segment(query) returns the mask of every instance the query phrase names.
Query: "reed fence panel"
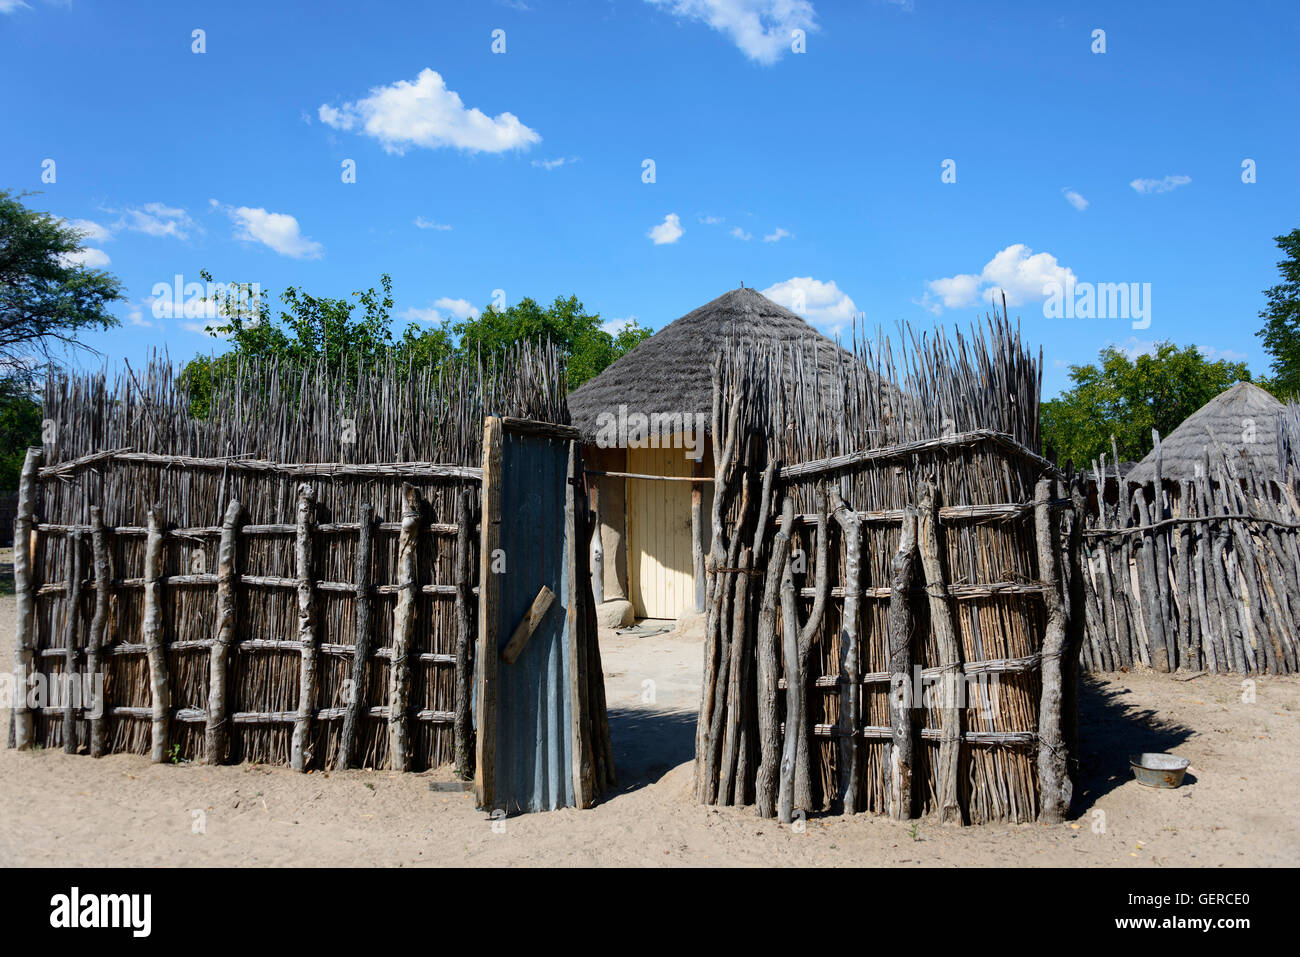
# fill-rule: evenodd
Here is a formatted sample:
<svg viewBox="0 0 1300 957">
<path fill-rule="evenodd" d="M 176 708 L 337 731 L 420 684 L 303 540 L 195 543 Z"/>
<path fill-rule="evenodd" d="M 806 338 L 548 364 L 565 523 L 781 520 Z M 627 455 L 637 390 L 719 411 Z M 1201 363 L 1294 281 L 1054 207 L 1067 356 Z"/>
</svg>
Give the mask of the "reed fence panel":
<svg viewBox="0 0 1300 957">
<path fill-rule="evenodd" d="M 1300 670 L 1297 624 L 1300 618 L 1300 485 L 1293 476 L 1265 475 L 1245 462 L 1208 449 L 1191 479 L 1161 479 L 1134 486 L 1116 476 L 1109 483 L 1105 461 L 1094 467 L 1094 488 L 1085 517 L 1086 638 L 1080 650 L 1082 668 L 1107 673 L 1144 666 L 1160 672 L 1206 672 L 1253 674 L 1292 674 Z"/>
<path fill-rule="evenodd" d="M 323 369 L 254 362 L 238 365 L 212 394 L 204 417 L 193 414 L 188 389 L 164 362 L 118 375 L 52 377 L 46 388 L 46 414 L 58 427 L 49 447 L 29 453 L 16 528 L 30 563 L 15 569 L 20 608 L 15 668 L 26 707 L 15 708 L 11 743 L 79 750 L 151 754 L 155 760 L 256 761 L 306 769 L 363 766 L 418 770 L 454 761 L 468 775 L 474 752 L 468 694 L 477 594 L 482 421 L 486 408 L 546 420 L 566 421 L 562 362 L 552 349 L 521 346 L 499 366 L 462 363 L 414 373 L 383 363 L 339 377 Z"/>
<path fill-rule="evenodd" d="M 756 804 L 761 816 L 868 811 L 906 819 L 932 811 L 952 822 L 1060 820 L 1073 793 L 1076 672 L 1065 665 L 1082 639 L 1082 616 L 1072 583 L 1077 582 L 1079 491 L 1037 453 L 1038 366 L 1003 317 L 969 339 L 914 342 L 897 367 L 887 342 L 838 355 L 828 375 L 813 346 L 794 345 L 765 349 L 737 345 L 722 357 L 715 373 L 715 509 L 708 567 L 705 669 L 697 744 L 695 794 L 702 803 Z"/>
</svg>

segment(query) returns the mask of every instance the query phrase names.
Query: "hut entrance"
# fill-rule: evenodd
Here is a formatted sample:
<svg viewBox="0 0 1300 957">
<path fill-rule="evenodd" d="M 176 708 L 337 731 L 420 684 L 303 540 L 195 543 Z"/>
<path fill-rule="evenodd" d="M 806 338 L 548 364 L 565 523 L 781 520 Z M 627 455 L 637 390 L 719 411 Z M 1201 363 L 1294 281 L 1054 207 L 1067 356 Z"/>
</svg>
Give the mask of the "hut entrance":
<svg viewBox="0 0 1300 957">
<path fill-rule="evenodd" d="M 692 483 L 685 481 L 644 481 L 628 480 L 627 488 L 628 577 L 634 614 L 641 618 L 675 619 L 695 609 L 695 586 L 692 535 Z M 689 478 L 698 466 L 682 447 L 628 448 L 627 453 L 627 472 L 660 477 Z"/>
<path fill-rule="evenodd" d="M 475 795 L 480 808 L 510 812 L 549 810 L 567 806 L 587 807 L 614 781 L 594 604 L 589 583 L 588 551 L 591 533 L 577 429 L 528 420 L 488 417 L 484 430 L 479 615 L 475 684 L 476 750 Z"/>
</svg>

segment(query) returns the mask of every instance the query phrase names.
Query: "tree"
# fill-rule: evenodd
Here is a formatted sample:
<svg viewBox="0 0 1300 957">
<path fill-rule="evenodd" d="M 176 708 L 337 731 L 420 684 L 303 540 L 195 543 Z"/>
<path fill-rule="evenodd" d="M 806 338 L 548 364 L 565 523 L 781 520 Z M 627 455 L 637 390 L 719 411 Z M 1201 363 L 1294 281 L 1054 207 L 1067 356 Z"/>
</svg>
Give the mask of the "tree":
<svg viewBox="0 0 1300 957">
<path fill-rule="evenodd" d="M 385 273 L 380 280 L 381 289 L 354 293 L 351 299 L 320 298 L 290 286 L 281 295 L 282 308 L 274 315 L 266 297 L 250 298 L 248 286 L 227 285 L 213 303 L 217 317 L 208 328 L 213 334 L 227 337 L 231 348 L 221 355 L 195 357 L 183 369 L 194 414 L 203 418 L 207 413 L 214 384 L 230 373 L 237 361 L 249 357 L 274 358 L 293 363 L 324 359 L 329 367 L 348 377 L 360 366 L 388 356 L 415 369 L 438 365 L 454 355 L 463 358 L 477 355 L 488 361 L 502 357 L 519 342 L 551 341 L 567 356 L 569 388 L 576 388 L 651 334 L 632 320 L 612 334 L 604 329 L 599 315 L 589 315 L 577 297 L 559 297 L 545 310 L 529 297 L 501 311 L 491 306 L 475 318 L 425 327 L 411 322 L 395 340 L 391 331 L 392 279 Z M 211 274 L 201 271 L 204 282 L 212 283 Z"/>
<path fill-rule="evenodd" d="M 8 191 L 0 190 L 0 375 L 34 376 L 56 347 L 80 347 L 76 334 L 86 329 L 115 327 L 119 321 L 107 311 L 110 303 L 123 299 L 119 279 L 102 270 L 89 268 L 78 262 L 84 234 L 60 218 L 30 209 Z"/>
<path fill-rule="evenodd" d="M 576 388 L 605 369 L 611 363 L 651 335 L 651 331 L 640 326 L 634 319 L 626 322 L 613 334 L 604 329 L 599 314 L 586 314 L 584 305 L 574 296 L 556 298 L 550 307 L 543 309 L 536 301 L 527 297 L 501 311 L 490 305 L 479 317 L 456 324 L 453 330 L 459 339 L 459 350 L 464 354 L 501 355 L 518 341 L 538 342 L 548 340 L 560 348 L 567 358 L 567 379 L 570 390 Z"/>
<path fill-rule="evenodd" d="M 1263 339 L 1264 349 L 1271 357 L 1272 378 L 1264 383 L 1274 394 L 1283 399 L 1300 394 L 1300 227 L 1285 235 L 1275 237 L 1276 244 L 1288 257 L 1277 264 L 1284 281 L 1263 291 L 1269 301 L 1267 307 L 1258 314 L 1266 323 L 1256 334 Z"/>
<path fill-rule="evenodd" d="M 28 446 L 41 446 L 41 407 L 29 383 L 20 377 L 0 378 L 0 489 L 9 490 L 17 489 L 22 467 Z"/>
<path fill-rule="evenodd" d="M 82 250 L 83 233 L 59 218 L 29 208 L 21 201 L 24 195 L 0 189 L 0 489 L 16 489 L 26 447 L 41 444 L 41 414 L 35 386 L 52 354 L 59 349 L 86 348 L 77 338 L 82 330 L 117 326 L 118 320 L 107 311 L 110 303 L 124 299 L 118 279 L 105 271 L 86 267 L 77 260 Z"/>
<path fill-rule="evenodd" d="M 275 316 L 267 297 L 249 297 L 249 286 L 228 284 L 212 304 L 218 318 L 207 327 L 210 333 L 227 337 L 231 348 L 221 355 L 198 356 L 186 365 L 182 374 L 190 394 L 192 411 L 200 418 L 207 416 L 213 386 L 232 371 L 238 361 L 248 358 L 275 359 L 293 364 L 325 360 L 327 367 L 345 377 L 352 377 L 358 368 L 388 357 L 417 368 L 442 363 L 453 351 L 447 325 L 424 330 L 412 322 L 394 342 L 390 316 L 393 305 L 391 277 L 384 273 L 380 278 L 381 290 L 369 289 L 352 293 L 352 299 L 317 297 L 291 285 L 279 296 L 283 306 Z M 206 283 L 213 281 L 206 269 L 199 274 Z"/>
<path fill-rule="evenodd" d="M 1045 454 L 1055 454 L 1059 463 L 1084 469 L 1103 453 L 1109 454 L 1113 433 L 1122 460 L 1138 460 L 1153 448 L 1152 428 L 1165 437 L 1193 412 L 1234 383 L 1252 379 L 1246 363 L 1207 360 L 1195 346 L 1180 348 L 1168 341 L 1157 343 L 1155 353 L 1140 355 L 1133 359 L 1116 347 L 1107 347 L 1099 353 L 1100 365 L 1070 366 L 1073 387 L 1043 405 L 1041 412 L 1041 433 Z"/>
</svg>

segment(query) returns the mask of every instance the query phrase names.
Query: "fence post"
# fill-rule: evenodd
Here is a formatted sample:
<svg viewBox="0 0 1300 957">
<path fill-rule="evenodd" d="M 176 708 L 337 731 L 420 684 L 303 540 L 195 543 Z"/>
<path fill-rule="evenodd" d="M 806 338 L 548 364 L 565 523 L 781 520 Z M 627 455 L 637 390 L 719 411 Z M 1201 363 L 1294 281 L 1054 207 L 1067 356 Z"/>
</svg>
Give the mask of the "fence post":
<svg viewBox="0 0 1300 957">
<path fill-rule="evenodd" d="M 161 518 L 156 508 L 150 508 L 147 514 L 147 532 L 144 561 L 144 595 L 142 625 L 142 640 L 146 647 L 150 681 L 152 730 L 151 739 L 151 760 L 155 763 L 165 762 L 167 754 L 170 708 L 170 682 L 164 642 L 161 602 L 161 579 L 163 572 L 163 539 Z"/>
<path fill-rule="evenodd" d="M 96 676 L 100 676 L 98 696 L 91 706 L 89 723 L 89 752 L 92 757 L 102 757 L 105 741 L 107 708 L 106 681 L 101 650 L 106 629 L 111 586 L 107 539 L 101 506 L 91 506 L 90 513 L 92 532 L 92 550 L 95 578 L 95 608 L 87 640 L 87 674 L 94 690 Z"/>
<path fill-rule="evenodd" d="M 33 742 L 34 722 L 27 702 L 34 655 L 34 618 L 35 590 L 32 569 L 32 534 L 37 472 L 42 452 L 40 448 L 28 448 L 21 472 L 14 535 L 14 567 L 16 598 L 16 634 L 14 654 L 14 687 L 11 714 L 12 743 L 16 749 L 30 748 Z"/>
<path fill-rule="evenodd" d="M 374 518 L 374 506 L 370 503 L 363 503 L 360 508 L 355 581 L 355 627 L 353 661 L 349 680 L 350 688 L 345 704 L 345 711 L 336 763 L 336 769 L 346 769 L 355 762 L 356 743 L 359 731 L 360 715 L 365 695 L 371 646 L 371 562 Z"/>
<path fill-rule="evenodd" d="M 227 754 L 228 732 L 227 705 L 227 673 L 230 649 L 235 629 L 236 603 L 234 588 L 238 525 L 242 507 L 238 501 L 233 501 L 228 505 L 224 518 L 217 556 L 216 621 L 209 665 L 209 694 L 206 715 L 204 763 L 212 765 L 224 762 Z"/>
<path fill-rule="evenodd" d="M 316 603 L 314 577 L 312 527 L 314 523 L 316 503 L 314 490 L 309 483 L 302 483 L 298 488 L 296 523 L 295 556 L 298 608 L 298 638 L 301 648 L 300 682 L 297 715 L 291 741 L 291 768 L 296 771 L 304 771 L 312 756 L 309 740 L 312 719 L 315 711 L 317 650 L 315 629 L 316 621 Z"/>
<path fill-rule="evenodd" d="M 404 499 L 397 561 L 399 590 L 394 614 L 392 654 L 389 676 L 389 749 L 390 768 L 397 771 L 409 771 L 410 759 L 408 742 L 409 652 L 416 611 L 418 589 L 416 564 L 421 497 L 413 485 L 403 484 Z"/>
</svg>

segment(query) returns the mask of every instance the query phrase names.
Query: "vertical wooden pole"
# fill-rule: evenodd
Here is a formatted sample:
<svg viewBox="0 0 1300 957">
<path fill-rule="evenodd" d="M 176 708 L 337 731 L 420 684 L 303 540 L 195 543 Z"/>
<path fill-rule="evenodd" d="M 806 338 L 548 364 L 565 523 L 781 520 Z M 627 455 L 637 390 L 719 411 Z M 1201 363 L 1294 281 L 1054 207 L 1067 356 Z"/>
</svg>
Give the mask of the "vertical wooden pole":
<svg viewBox="0 0 1300 957">
<path fill-rule="evenodd" d="M 815 594 L 809 615 L 798 635 L 798 658 L 796 679 L 802 688 L 799 699 L 801 709 L 800 732 L 797 736 L 794 776 L 794 804 L 806 810 L 812 810 L 813 796 L 811 784 L 811 750 L 816 745 L 811 743 L 811 724 L 807 711 L 808 704 L 807 681 L 812 639 L 820 629 L 831 589 L 829 520 L 825 492 L 819 486 L 814 497 L 817 517 L 816 522 Z"/>
<path fill-rule="evenodd" d="M 784 664 L 787 684 L 785 733 L 781 759 L 777 807 L 779 822 L 788 824 L 792 821 L 798 748 L 798 743 L 804 733 L 802 726 L 805 709 L 804 699 L 806 692 L 800 669 L 798 606 L 791 565 L 788 561 L 782 573 L 781 594 Z"/>
<path fill-rule="evenodd" d="M 1042 594 L 1047 613 L 1047 621 L 1041 653 L 1041 689 L 1038 730 L 1037 765 L 1041 798 L 1041 819 L 1047 823 L 1060 823 L 1068 813 L 1072 796 L 1072 787 L 1067 772 L 1067 757 L 1062 724 L 1063 658 L 1066 647 L 1066 610 L 1061 589 L 1059 534 L 1059 523 L 1051 505 L 1054 482 L 1044 476 L 1037 482 L 1035 500 L 1035 533 Z"/>
<path fill-rule="evenodd" d="M 315 713 L 317 676 L 316 615 L 312 530 L 315 517 L 315 491 L 308 483 L 301 483 L 297 493 L 295 551 L 295 565 L 297 584 L 298 624 L 298 639 L 301 645 L 300 678 L 297 713 L 291 740 L 291 769 L 304 772 L 312 757 L 310 742 L 311 724 Z"/>
<path fill-rule="evenodd" d="M 1144 526 L 1142 550 L 1140 559 L 1142 602 L 1146 610 L 1149 655 L 1152 668 L 1160 672 L 1169 672 L 1170 664 L 1165 636 L 1164 608 L 1160 605 L 1161 591 L 1159 584 L 1156 551 L 1159 546 L 1155 532 L 1150 528 L 1151 518 L 1143 490 L 1139 488 L 1135 491 L 1133 500 L 1137 510 L 1140 525 Z"/>
<path fill-rule="evenodd" d="M 101 506 L 91 506 L 90 513 L 92 532 L 92 552 L 95 581 L 95 607 L 87 639 L 87 672 L 94 697 L 89 714 L 89 752 L 92 757 L 101 757 L 105 748 L 107 703 L 106 696 L 107 677 L 101 653 L 107 622 L 111 583 L 107 539 Z"/>
<path fill-rule="evenodd" d="M 398 548 L 397 562 L 399 591 L 394 613 L 392 656 L 389 677 L 389 752 L 391 770 L 408 771 L 410 766 L 408 713 L 410 680 L 409 653 L 416 615 L 418 590 L 417 573 L 417 559 L 421 498 L 414 486 L 403 484 L 404 502 Z"/>
<path fill-rule="evenodd" d="M 76 689 L 79 682 L 77 671 L 77 647 L 80 631 L 81 585 L 84 572 L 83 565 L 81 532 L 75 530 L 66 537 L 66 573 L 64 645 L 65 657 L 63 678 L 65 699 L 62 725 L 63 751 L 68 754 L 75 754 L 77 750 L 76 717 L 75 704 L 79 697 Z"/>
<path fill-rule="evenodd" d="M 940 746 L 935 770 L 937 801 L 942 822 L 961 824 L 963 819 L 958 793 L 962 732 L 962 711 L 960 706 L 963 689 L 962 651 L 957 637 L 938 538 L 938 513 L 937 490 L 933 482 L 927 481 L 922 486 L 919 499 L 918 544 L 930 612 L 930 619 L 941 669 L 938 691 L 942 718 Z"/>
<path fill-rule="evenodd" d="M 741 732 L 747 669 L 746 614 L 748 603 L 749 568 L 752 555 L 751 549 L 744 546 L 739 554 L 732 607 L 733 613 L 730 643 L 732 647 L 728 683 L 727 705 L 719 772 L 718 804 L 730 806 L 733 802 L 733 788 L 739 792 L 733 803 L 743 804 L 745 786 L 743 781 L 737 783 L 736 775 L 741 745 Z"/>
<path fill-rule="evenodd" d="M 859 624 L 862 574 L 861 554 L 862 540 L 860 518 L 843 502 L 838 483 L 832 483 L 830 489 L 832 512 L 842 531 L 845 554 L 844 596 L 840 638 L 839 685 L 839 789 L 845 815 L 858 811 L 859 769 L 859 724 L 861 691 L 860 672 Z M 818 574 L 826 574 L 820 568 Z"/>
<path fill-rule="evenodd" d="M 787 493 L 784 500 L 780 526 L 775 535 L 767 566 L 758 619 L 756 641 L 756 659 L 757 673 L 756 688 L 760 762 L 756 779 L 755 798 L 759 817 L 772 818 L 776 812 L 780 735 L 778 719 L 778 654 L 776 634 L 776 623 L 781 581 L 789 562 L 790 544 L 794 521 L 794 496 Z"/>
<path fill-rule="evenodd" d="M 150 679 L 152 732 L 151 737 L 151 761 L 162 764 L 167 758 L 170 706 L 170 682 L 164 642 L 161 601 L 161 580 L 163 572 L 163 539 L 161 518 L 156 508 L 147 511 L 147 530 L 144 561 L 144 583 L 142 630 L 142 640 L 145 645 Z"/>
<path fill-rule="evenodd" d="M 915 700 L 912 671 L 911 635 L 912 623 L 909 601 L 917 551 L 917 513 L 910 506 L 905 512 L 900 543 L 891 564 L 891 590 L 888 617 L 888 642 L 890 677 L 889 708 L 891 723 L 892 741 L 886 765 L 889 816 L 896 820 L 912 818 L 915 805 L 913 771 L 916 746 L 914 716 Z"/>
<path fill-rule="evenodd" d="M 361 712 L 365 701 L 371 649 L 371 564 L 374 518 L 374 506 L 370 503 L 362 503 L 359 513 L 359 532 L 355 571 L 355 628 L 353 656 L 336 767 L 343 770 L 350 767 L 356 762 L 356 752 L 361 722 Z"/>
<path fill-rule="evenodd" d="M 30 748 L 33 742 L 34 723 L 28 700 L 34 657 L 34 619 L 35 597 L 31 542 L 34 517 L 37 472 L 42 452 L 40 448 L 28 448 L 20 476 L 14 537 L 14 566 L 16 601 L 16 633 L 14 651 L 14 686 L 11 719 L 14 747 L 21 749 Z"/>
<path fill-rule="evenodd" d="M 499 610 L 499 581 L 493 566 L 500 540 L 501 516 L 502 428 L 500 418 L 488 416 L 484 425 L 480 555 L 478 637 L 475 655 L 476 705 L 476 740 L 475 789 L 476 803 L 481 809 L 492 810 L 495 802 L 495 763 Z"/>
<path fill-rule="evenodd" d="M 454 681 L 454 739 L 455 769 L 457 776 L 465 780 L 471 779 L 473 774 L 473 727 L 472 704 L 473 682 L 473 649 L 472 630 L 473 590 L 471 560 L 471 536 L 473 532 L 472 490 L 463 487 L 457 494 L 456 518 L 457 534 L 454 557 L 454 573 L 456 585 L 455 613 L 457 626 L 455 653 L 456 657 Z"/>
<path fill-rule="evenodd" d="M 595 603 L 600 604 L 604 602 L 604 558 L 603 541 L 600 532 L 600 516 L 602 507 L 601 494 L 601 478 L 593 477 L 590 483 L 585 483 L 589 493 L 588 506 L 593 513 L 591 523 L 595 531 L 590 540 L 588 559 L 590 586 Z"/>
<path fill-rule="evenodd" d="M 216 616 L 209 662 L 209 693 L 206 711 L 204 763 L 210 765 L 222 764 L 227 758 L 229 738 L 228 713 L 228 665 L 236 627 L 237 606 L 235 588 L 238 535 L 242 506 L 237 500 L 231 500 L 224 515 L 217 557 Z"/>
<path fill-rule="evenodd" d="M 706 574 L 704 554 L 703 505 L 703 484 L 697 481 L 691 483 L 691 532 L 693 577 L 695 608 L 696 613 L 704 613 L 706 606 Z M 703 454 L 693 462 L 692 475 L 698 478 L 703 476 Z"/>
<path fill-rule="evenodd" d="M 590 552 L 585 496 L 579 491 L 583 476 L 581 455 L 575 442 L 569 442 L 567 476 L 565 491 L 565 517 L 566 561 L 568 574 L 567 619 L 569 632 L 568 655 L 570 714 L 571 773 L 576 807 L 591 807 L 596 793 L 592 747 L 587 643 L 597 638 L 588 632 L 585 602 L 591 594 L 590 571 L 586 559 Z"/>
</svg>

